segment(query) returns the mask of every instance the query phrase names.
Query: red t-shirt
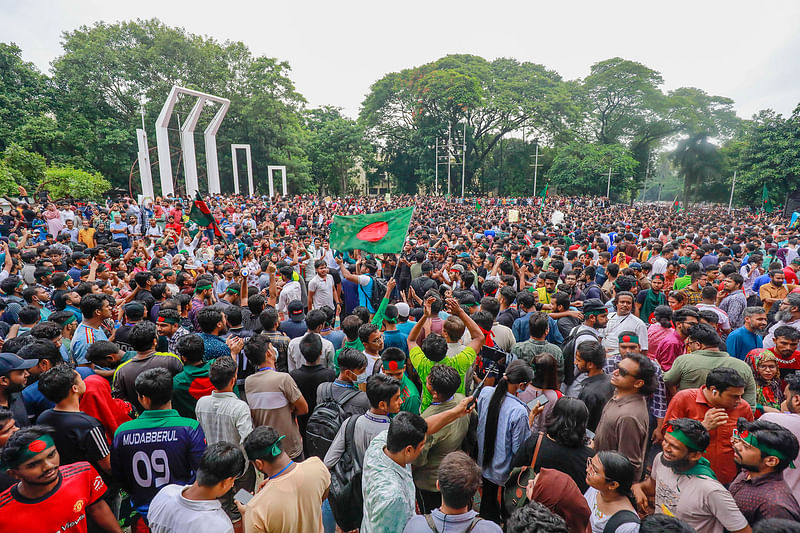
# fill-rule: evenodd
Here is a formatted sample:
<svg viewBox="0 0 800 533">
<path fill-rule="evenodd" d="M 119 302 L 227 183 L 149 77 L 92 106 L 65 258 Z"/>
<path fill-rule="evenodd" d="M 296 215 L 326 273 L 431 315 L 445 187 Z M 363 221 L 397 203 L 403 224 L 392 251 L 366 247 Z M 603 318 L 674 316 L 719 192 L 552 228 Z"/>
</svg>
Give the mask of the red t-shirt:
<svg viewBox="0 0 800 533">
<path fill-rule="evenodd" d="M 0 533 L 18 533 L 24 531 L 56 531 L 66 533 L 87 533 L 86 507 L 98 501 L 108 489 L 98 473 L 88 462 L 79 462 L 59 467 L 61 479 L 50 494 L 36 500 L 29 500 L 20 495 L 15 484 L 0 495 Z"/>
<path fill-rule="evenodd" d="M 796 273 L 791 267 L 787 266 L 787 267 L 783 269 L 784 274 L 786 283 L 793 284 L 800 284 Z"/>
</svg>

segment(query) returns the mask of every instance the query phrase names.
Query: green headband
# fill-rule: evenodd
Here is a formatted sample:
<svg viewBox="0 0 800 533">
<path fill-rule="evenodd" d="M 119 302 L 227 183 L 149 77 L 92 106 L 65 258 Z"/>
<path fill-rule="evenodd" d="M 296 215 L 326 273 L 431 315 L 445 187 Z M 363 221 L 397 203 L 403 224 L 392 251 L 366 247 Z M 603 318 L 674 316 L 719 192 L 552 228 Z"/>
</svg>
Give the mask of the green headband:
<svg viewBox="0 0 800 533">
<path fill-rule="evenodd" d="M 180 324 L 180 320 L 176 318 L 167 317 L 161 316 L 159 316 L 157 320 L 158 323 L 175 324 Z"/>
<path fill-rule="evenodd" d="M 388 360 L 382 360 L 382 366 L 384 370 L 392 371 L 396 371 L 401 370 L 405 368 L 405 361 Z"/>
<path fill-rule="evenodd" d="M 16 455 L 10 458 L 6 461 L 0 464 L 0 470 L 5 471 L 16 468 L 44 451 L 55 446 L 53 439 L 49 434 L 44 434 L 31 442 L 27 446 L 20 448 Z"/>
<path fill-rule="evenodd" d="M 73 314 L 62 323 L 62 327 L 68 325 L 73 322 L 77 320 L 76 316 Z"/>
<path fill-rule="evenodd" d="M 250 460 L 269 458 L 271 459 L 279 456 L 282 451 L 278 443 L 286 437 L 281 435 L 271 446 L 258 453 L 249 456 Z"/>
<path fill-rule="evenodd" d="M 397 323 L 397 318 L 389 318 L 384 316 L 383 320 L 388 323 Z"/>
<path fill-rule="evenodd" d="M 226 292 L 234 294 L 240 294 L 240 291 L 236 289 L 230 287 L 226 289 Z"/>
<path fill-rule="evenodd" d="M 703 448 L 702 448 L 687 436 L 682 430 L 674 428 L 669 424 L 667 427 L 667 433 L 674 438 L 685 445 L 689 450 L 693 451 L 702 452 L 707 451 Z"/>
<path fill-rule="evenodd" d="M 204 290 L 212 289 L 212 284 L 206 284 L 208 285 L 196 286 L 195 288 L 195 292 L 200 292 Z"/>
<path fill-rule="evenodd" d="M 618 337 L 618 342 L 621 343 L 633 343 L 640 344 L 638 335 L 623 334 Z"/>
<path fill-rule="evenodd" d="M 765 444 L 759 442 L 755 434 L 746 430 L 741 432 L 735 431 L 733 436 L 755 447 L 767 456 L 774 456 L 781 460 L 787 460 L 786 455 L 781 452 L 770 447 Z M 791 468 L 795 468 L 794 462 L 790 460 L 789 467 Z"/>
</svg>

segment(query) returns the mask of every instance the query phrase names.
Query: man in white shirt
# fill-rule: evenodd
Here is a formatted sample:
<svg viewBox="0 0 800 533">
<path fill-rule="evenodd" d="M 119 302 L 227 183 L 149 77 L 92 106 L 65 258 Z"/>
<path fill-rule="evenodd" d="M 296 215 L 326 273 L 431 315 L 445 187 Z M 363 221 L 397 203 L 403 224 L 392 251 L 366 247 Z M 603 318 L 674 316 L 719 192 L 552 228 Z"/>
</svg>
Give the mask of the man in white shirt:
<svg viewBox="0 0 800 533">
<path fill-rule="evenodd" d="M 339 301 L 339 297 L 336 292 L 333 277 L 328 275 L 328 266 L 325 260 L 319 259 L 314 264 L 316 274 L 310 281 L 308 287 L 308 293 L 309 307 L 312 309 L 319 309 L 324 306 L 332 307 L 335 311 L 336 306 Z"/>
<path fill-rule="evenodd" d="M 287 315 L 289 302 L 296 300 L 302 300 L 302 290 L 299 282 L 293 280 L 294 270 L 289 266 L 285 266 L 280 269 L 280 276 L 284 281 L 284 285 L 280 290 L 280 294 L 278 298 L 277 310 L 281 315 L 281 320 L 285 319 Z"/>
<path fill-rule="evenodd" d="M 623 291 L 616 294 L 615 303 L 617 311 L 609 314 L 604 337 L 601 343 L 608 353 L 615 352 L 619 350 L 618 341 L 619 333 L 623 331 L 633 331 L 639 336 L 642 353 L 646 354 L 648 349 L 647 338 L 647 325 L 632 313 L 634 297 L 632 293 Z"/>
<path fill-rule="evenodd" d="M 653 248 L 652 269 L 649 276 L 652 280 L 652 275 L 658 274 L 665 275 L 669 261 L 667 257 L 671 256 L 673 252 L 673 247 L 670 245 L 666 245 L 662 248 L 655 244 L 654 244 Z"/>
<path fill-rule="evenodd" d="M 197 471 L 195 482 L 190 487 L 173 484 L 167 485 L 158 492 L 150 504 L 148 515 L 149 528 L 152 533 L 176 533 L 184 531 L 203 533 L 234 533 L 233 525 L 218 499 L 230 491 L 236 479 L 244 470 L 246 463 L 242 450 L 236 445 L 224 441 L 209 446 L 204 453 Z"/>
<path fill-rule="evenodd" d="M 326 316 L 323 311 L 316 309 L 312 309 L 306 316 L 305 320 L 308 332 L 313 333 L 320 337 L 322 344 L 322 350 L 319 362 L 322 366 L 329 368 L 333 368 L 333 362 L 335 351 L 333 343 L 321 336 L 320 332 L 325 323 Z M 288 348 L 288 368 L 290 372 L 303 366 L 305 359 L 301 353 L 300 346 L 303 336 L 293 338 L 289 343 Z"/>
</svg>

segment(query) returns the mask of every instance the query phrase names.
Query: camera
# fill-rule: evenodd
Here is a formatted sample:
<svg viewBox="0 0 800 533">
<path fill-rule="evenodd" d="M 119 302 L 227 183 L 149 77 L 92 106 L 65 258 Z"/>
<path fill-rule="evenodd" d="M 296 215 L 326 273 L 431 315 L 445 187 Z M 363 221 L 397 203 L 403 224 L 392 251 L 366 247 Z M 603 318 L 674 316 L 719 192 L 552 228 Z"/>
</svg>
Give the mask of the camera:
<svg viewBox="0 0 800 533">
<path fill-rule="evenodd" d="M 242 269 L 241 272 L 241 276 L 246 277 L 250 274 L 249 273 L 247 269 Z"/>
</svg>

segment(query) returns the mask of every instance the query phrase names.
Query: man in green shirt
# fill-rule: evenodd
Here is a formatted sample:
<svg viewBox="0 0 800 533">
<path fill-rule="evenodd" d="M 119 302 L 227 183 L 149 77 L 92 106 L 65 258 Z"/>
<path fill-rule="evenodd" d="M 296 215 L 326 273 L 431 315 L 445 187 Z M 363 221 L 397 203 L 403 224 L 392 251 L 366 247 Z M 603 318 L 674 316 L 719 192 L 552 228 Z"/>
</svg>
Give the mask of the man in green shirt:
<svg viewBox="0 0 800 533">
<path fill-rule="evenodd" d="M 531 365 L 536 355 L 543 352 L 551 354 L 558 364 L 559 374 L 560 380 L 563 380 L 564 368 L 564 358 L 561 350 L 557 345 L 550 343 L 545 340 L 549 332 L 549 324 L 548 317 L 545 313 L 539 312 L 530 313 L 529 324 L 530 338 L 526 341 L 515 344 L 510 352 L 517 358 L 523 360 Z"/>
<path fill-rule="evenodd" d="M 416 340 L 424 329 L 425 324 L 430 318 L 432 313 L 431 308 L 435 298 L 431 297 L 424 302 L 424 313 L 410 332 L 408 342 L 411 361 L 416 369 L 421 381 L 425 383 L 432 367 L 438 363 L 455 368 L 460 376 L 460 383 L 457 392 L 464 393 L 464 379 L 467 372 L 474 362 L 485 341 L 485 336 L 481 329 L 467 313 L 460 307 L 455 299 L 447 299 L 447 311 L 452 315 L 458 316 L 464 323 L 471 336 L 470 344 L 459 353 L 453 356 L 447 356 L 447 344 L 444 338 L 437 334 L 428 334 L 424 339 L 421 347 L 417 345 Z M 426 386 L 423 390 L 422 401 L 423 412 L 432 402 L 431 395 Z"/>
<path fill-rule="evenodd" d="M 420 410 L 421 400 L 419 392 L 415 384 L 411 381 L 406 372 L 406 355 L 400 348 L 392 347 L 387 347 L 381 354 L 381 372 L 386 375 L 394 378 L 401 382 L 402 387 L 400 393 L 402 404 L 400 410 L 416 414 L 420 414 Z"/>
</svg>

